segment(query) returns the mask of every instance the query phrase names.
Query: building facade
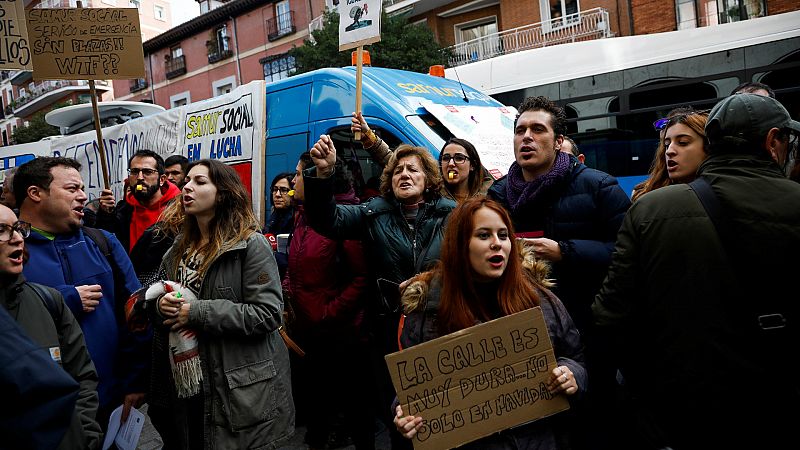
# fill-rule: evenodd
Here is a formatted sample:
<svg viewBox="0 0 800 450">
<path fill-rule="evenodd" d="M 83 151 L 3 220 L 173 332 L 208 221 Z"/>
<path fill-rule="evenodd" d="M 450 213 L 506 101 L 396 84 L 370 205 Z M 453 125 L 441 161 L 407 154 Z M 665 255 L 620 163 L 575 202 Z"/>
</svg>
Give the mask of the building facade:
<svg viewBox="0 0 800 450">
<path fill-rule="evenodd" d="M 12 144 L 14 131 L 39 112 L 49 112 L 55 105 L 84 103 L 92 101 L 87 80 L 34 80 L 30 71 L 0 71 L 0 146 Z M 168 0 L 83 0 L 82 7 L 103 8 L 138 8 L 143 42 L 160 34 L 172 27 L 172 2 Z M 25 8 L 63 8 L 76 7 L 77 0 L 34 0 L 26 3 Z M 100 99 L 110 100 L 114 98 L 111 81 L 103 80 L 96 80 L 96 93 Z"/>
<path fill-rule="evenodd" d="M 286 54 L 292 47 L 301 45 L 309 34 L 309 23 L 325 9 L 323 0 L 235 0 L 224 2 L 203 0 L 200 7 L 207 12 L 143 43 L 146 77 L 138 80 L 114 80 L 116 99 L 153 102 L 168 109 L 228 92 L 238 86 L 260 78 L 272 81 L 288 77 L 294 66 L 294 60 Z"/>
</svg>

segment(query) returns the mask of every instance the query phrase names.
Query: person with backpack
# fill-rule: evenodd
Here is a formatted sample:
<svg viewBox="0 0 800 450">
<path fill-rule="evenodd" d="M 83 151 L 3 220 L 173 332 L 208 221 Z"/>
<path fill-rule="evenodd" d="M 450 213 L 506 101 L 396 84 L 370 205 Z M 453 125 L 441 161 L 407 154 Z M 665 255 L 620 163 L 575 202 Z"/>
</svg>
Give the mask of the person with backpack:
<svg viewBox="0 0 800 450">
<path fill-rule="evenodd" d="M 149 335 L 132 335 L 124 328 L 124 305 L 131 293 L 141 288 L 125 249 L 111 233 L 82 227 L 83 210 L 87 197 L 80 172 L 81 165 L 73 159 L 60 157 L 39 157 L 20 166 L 17 171 L 14 187 L 20 208 L 20 220 L 31 223 L 31 232 L 26 241 L 26 247 L 30 255 L 30 263 L 24 267 L 24 274 L 28 280 L 55 288 L 61 295 L 83 330 L 87 347 L 99 375 L 99 401 L 98 420 L 103 428 L 107 427 L 109 414 L 120 405 L 124 403 L 123 420 L 127 419 L 130 406 L 138 406 L 144 399 L 149 358 Z"/>
<path fill-rule="evenodd" d="M 49 366 L 37 361 L 32 354 L 18 354 L 14 360 L 6 360 L 2 367 L 3 376 L 1 381 L 4 412 L 0 414 L 0 428 L 4 443 L 9 448 L 24 448 L 95 449 L 100 447 L 102 432 L 95 418 L 98 406 L 97 373 L 87 350 L 82 331 L 60 294 L 53 289 L 27 282 L 23 274 L 25 238 L 30 234 L 30 223 L 19 221 L 13 211 L 0 204 L 0 307 L 22 329 L 16 333 L 20 342 L 24 343 L 21 338 L 30 338 L 38 353 L 49 356 L 52 361 Z M 22 349 L 3 344 L 3 353 Z M 16 373 L 12 382 L 11 374 Z M 72 387 L 76 382 L 78 389 Z"/>
</svg>

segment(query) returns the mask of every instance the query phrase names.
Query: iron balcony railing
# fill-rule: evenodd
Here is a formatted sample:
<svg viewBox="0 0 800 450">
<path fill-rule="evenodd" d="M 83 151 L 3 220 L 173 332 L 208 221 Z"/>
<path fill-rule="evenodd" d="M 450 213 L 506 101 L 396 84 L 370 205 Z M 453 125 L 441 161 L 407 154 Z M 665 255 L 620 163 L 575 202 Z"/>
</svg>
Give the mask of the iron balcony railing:
<svg viewBox="0 0 800 450">
<path fill-rule="evenodd" d="M 148 87 L 148 83 L 146 79 L 144 78 L 139 78 L 130 81 L 130 87 L 129 91 L 134 92 L 142 90 Z"/>
<path fill-rule="evenodd" d="M 173 57 L 165 61 L 165 75 L 167 79 L 175 78 L 176 77 L 185 74 L 187 70 L 186 71 L 185 55 L 180 55 L 182 56 Z"/>
<path fill-rule="evenodd" d="M 209 41 L 207 42 L 208 54 L 208 62 L 211 64 L 233 56 L 233 52 L 230 48 L 229 43 L 229 37 L 225 35 L 221 40 Z"/>
<path fill-rule="evenodd" d="M 61 88 L 73 86 L 80 87 L 86 87 L 88 90 L 88 82 L 84 80 L 48 80 L 46 81 L 36 82 L 32 87 L 30 86 L 26 89 L 24 94 L 22 94 L 14 100 L 13 106 L 14 110 L 18 110 L 23 106 L 50 92 Z M 105 80 L 97 80 L 96 82 L 98 86 L 107 86 L 108 82 Z"/>
<path fill-rule="evenodd" d="M 588 10 L 550 20 L 503 31 L 471 40 L 449 47 L 450 54 L 449 63 L 451 67 L 488 59 L 493 57 L 529 49 L 555 45 L 565 43 L 611 37 L 608 11 L 602 7 Z"/>
<path fill-rule="evenodd" d="M 294 15 L 294 11 L 290 11 L 286 13 L 280 14 L 273 18 L 267 20 L 267 36 L 269 42 L 274 41 L 282 37 L 296 32 L 295 20 Z"/>
</svg>

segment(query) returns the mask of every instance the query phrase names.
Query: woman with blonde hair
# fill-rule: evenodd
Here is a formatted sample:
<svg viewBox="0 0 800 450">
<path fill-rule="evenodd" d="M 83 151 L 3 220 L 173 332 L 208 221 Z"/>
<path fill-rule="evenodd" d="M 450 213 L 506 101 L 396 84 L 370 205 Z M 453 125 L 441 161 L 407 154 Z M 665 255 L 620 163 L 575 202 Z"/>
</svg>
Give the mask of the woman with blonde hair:
<svg viewBox="0 0 800 450">
<path fill-rule="evenodd" d="M 650 171 L 648 179 L 636 186 L 632 198 L 633 202 L 646 193 L 659 188 L 673 184 L 691 182 L 695 178 L 698 167 L 708 156 L 708 140 L 705 135 L 705 126 L 708 116 L 708 111 L 695 111 L 690 108 L 679 108 L 671 111 L 666 118 L 660 119 L 654 123 L 654 127 L 660 131 L 660 141 Z"/>
<path fill-rule="evenodd" d="M 280 279 L 270 245 L 259 231 L 249 196 L 236 172 L 229 166 L 215 160 L 204 159 L 190 164 L 180 199 L 164 211 L 162 225 L 176 235 L 175 241 L 164 257 L 161 269 L 164 294 L 148 300 L 146 307 L 155 323 L 152 387 L 149 412 L 168 449 L 276 447 L 294 432 L 294 409 L 291 393 L 288 352 L 279 334 L 283 309 Z"/>
</svg>

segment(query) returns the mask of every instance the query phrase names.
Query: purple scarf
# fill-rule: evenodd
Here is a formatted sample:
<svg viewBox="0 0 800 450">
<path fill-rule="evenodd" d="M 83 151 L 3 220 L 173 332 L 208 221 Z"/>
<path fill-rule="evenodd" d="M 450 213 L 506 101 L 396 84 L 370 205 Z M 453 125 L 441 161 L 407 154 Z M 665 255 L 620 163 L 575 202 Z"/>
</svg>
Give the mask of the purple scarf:
<svg viewBox="0 0 800 450">
<path fill-rule="evenodd" d="M 522 173 L 522 169 L 515 160 L 510 167 L 507 178 L 506 191 L 507 201 L 510 206 L 512 214 L 519 214 L 524 208 L 528 208 L 538 203 L 548 196 L 558 184 L 570 174 L 573 165 L 570 156 L 566 153 L 558 151 L 553 166 L 550 171 L 538 177 L 529 183 L 525 181 Z"/>
</svg>

